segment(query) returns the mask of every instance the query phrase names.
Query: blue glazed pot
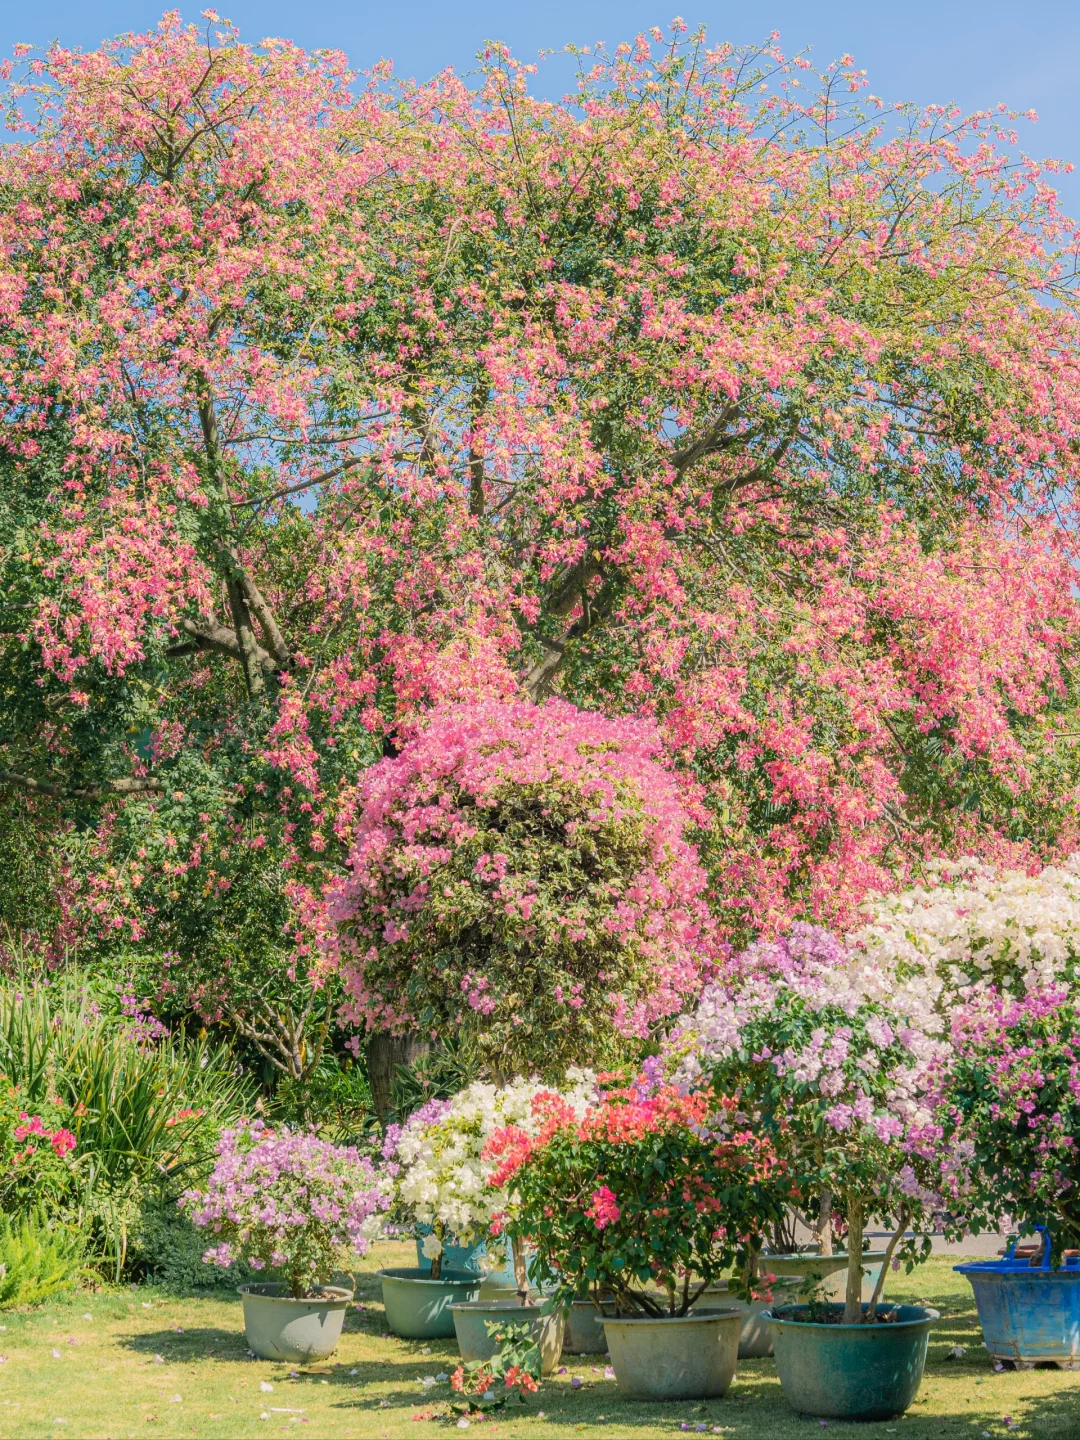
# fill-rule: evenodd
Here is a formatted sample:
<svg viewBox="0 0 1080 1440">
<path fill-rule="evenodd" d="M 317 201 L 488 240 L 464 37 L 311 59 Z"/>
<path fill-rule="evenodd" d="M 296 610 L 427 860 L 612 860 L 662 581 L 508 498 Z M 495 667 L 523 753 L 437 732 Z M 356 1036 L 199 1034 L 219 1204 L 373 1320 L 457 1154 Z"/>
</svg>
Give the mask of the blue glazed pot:
<svg viewBox="0 0 1080 1440">
<path fill-rule="evenodd" d="M 986 1349 L 993 1356 L 1020 1366 L 1050 1362 L 1068 1366 L 1080 1364 L 1080 1257 L 1068 1257 L 1058 1271 L 1007 1256 L 1001 1260 L 965 1263 L 953 1268 L 966 1276 L 972 1286 Z"/>
<path fill-rule="evenodd" d="M 486 1246 L 482 1239 L 468 1246 L 460 1246 L 445 1242 L 442 1255 L 444 1268 L 459 1271 L 481 1272 L 480 1258 L 486 1254 Z M 417 1267 L 426 1272 L 430 1272 L 431 1260 L 424 1256 L 422 1248 L 423 1240 L 431 1231 L 425 1227 L 419 1231 L 416 1239 Z"/>
<path fill-rule="evenodd" d="M 895 1322 L 877 1324 L 809 1323 L 807 1306 L 778 1306 L 763 1315 L 772 1333 L 775 1361 L 784 1396 L 794 1410 L 810 1416 L 860 1421 L 884 1420 L 906 1412 L 918 1392 L 925 1366 L 929 1329 L 940 1313 L 919 1305 L 879 1305 L 876 1313 L 898 1312 Z M 826 1308 L 841 1315 L 844 1306 L 833 1305 Z"/>
</svg>

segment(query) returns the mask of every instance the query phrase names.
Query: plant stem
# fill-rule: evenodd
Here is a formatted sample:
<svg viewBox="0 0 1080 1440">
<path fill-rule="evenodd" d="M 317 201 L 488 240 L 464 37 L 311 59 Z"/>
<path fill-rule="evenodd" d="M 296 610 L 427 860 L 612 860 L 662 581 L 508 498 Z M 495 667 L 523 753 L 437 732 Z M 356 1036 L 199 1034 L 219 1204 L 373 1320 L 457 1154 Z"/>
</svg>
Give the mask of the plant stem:
<svg viewBox="0 0 1080 1440">
<path fill-rule="evenodd" d="M 512 1238 L 512 1249 L 515 1287 L 522 1304 L 526 1305 L 530 1304 L 529 1285 L 523 1242 L 516 1236 Z"/>
<path fill-rule="evenodd" d="M 833 1252 L 833 1233 L 832 1220 L 833 1198 L 831 1189 L 824 1187 L 820 1192 L 819 1209 L 816 1230 L 820 1247 L 819 1252 L 822 1256 L 831 1256 Z"/>
<path fill-rule="evenodd" d="M 868 1310 L 868 1315 L 871 1321 L 876 1320 L 876 1311 L 895 1249 L 906 1228 L 909 1216 L 908 1208 L 902 1208 L 897 1218 L 897 1230 L 889 1240 L 879 1275 L 875 1284 Z"/>
<path fill-rule="evenodd" d="M 848 1202 L 847 1211 L 848 1233 L 847 1237 L 848 1251 L 847 1277 L 843 1324 L 859 1324 L 864 1319 L 861 1300 L 862 1276 L 862 1246 L 864 1223 L 863 1201 L 853 1197 Z"/>
</svg>

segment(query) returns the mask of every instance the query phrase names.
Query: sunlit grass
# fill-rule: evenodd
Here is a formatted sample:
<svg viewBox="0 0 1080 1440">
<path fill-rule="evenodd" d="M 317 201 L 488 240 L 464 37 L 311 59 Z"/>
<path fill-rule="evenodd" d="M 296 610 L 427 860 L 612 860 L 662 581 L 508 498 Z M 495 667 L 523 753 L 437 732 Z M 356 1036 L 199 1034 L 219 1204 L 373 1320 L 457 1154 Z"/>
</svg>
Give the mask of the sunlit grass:
<svg viewBox="0 0 1080 1440">
<path fill-rule="evenodd" d="M 416 1418 L 445 1411 L 449 1388 L 444 1381 L 425 1394 L 421 1379 L 451 1371 L 457 1355 L 453 1342 L 408 1342 L 386 1337 L 375 1271 L 382 1264 L 408 1262 L 406 1246 L 379 1246 L 358 1278 L 364 1311 L 352 1312 L 338 1353 L 317 1373 L 289 1374 L 290 1367 L 248 1358 L 238 1297 L 228 1295 L 179 1300 L 145 1288 L 75 1296 L 26 1313 L 1 1315 L 0 1436 L 179 1437 L 271 1436 L 287 1431 L 364 1440 L 394 1440 L 446 1433 L 438 1420 Z M 892 1294 L 925 1299 L 944 1313 L 932 1336 L 927 1374 L 917 1402 L 904 1420 L 857 1426 L 858 1436 L 950 1437 L 1015 1436 L 1076 1440 L 1080 1435 L 1080 1374 L 1045 1371 L 994 1374 L 980 1341 L 968 1285 L 945 1261 L 934 1261 L 910 1277 L 898 1279 Z M 820 1432 L 819 1422 L 793 1415 L 784 1402 L 772 1361 L 747 1362 L 726 1398 L 700 1405 L 624 1404 L 599 1362 L 569 1363 L 566 1373 L 546 1383 L 524 1411 L 508 1411 L 471 1427 L 482 1433 L 539 1440 L 553 1436 L 672 1436 L 683 1423 L 737 1440 L 787 1440 Z M 964 1360 L 949 1361 L 946 1353 L 957 1343 L 970 1347 Z"/>
</svg>

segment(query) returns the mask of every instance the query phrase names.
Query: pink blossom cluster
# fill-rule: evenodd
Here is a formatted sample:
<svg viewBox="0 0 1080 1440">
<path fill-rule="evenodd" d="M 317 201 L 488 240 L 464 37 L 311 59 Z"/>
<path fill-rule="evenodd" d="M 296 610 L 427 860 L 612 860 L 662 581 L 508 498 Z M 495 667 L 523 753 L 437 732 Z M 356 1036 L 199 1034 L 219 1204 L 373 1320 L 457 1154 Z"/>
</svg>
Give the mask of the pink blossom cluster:
<svg viewBox="0 0 1080 1440">
<path fill-rule="evenodd" d="M 31 1116 L 26 1112 L 20 1112 L 21 1123 L 14 1127 L 14 1138 L 19 1141 L 32 1140 L 39 1138 L 48 1142 L 58 1157 L 63 1157 L 77 1146 L 77 1137 L 69 1130 L 62 1127 L 50 1131 L 40 1116 Z M 26 1155 L 32 1154 L 34 1148 L 32 1144 L 27 1148 Z"/>
<path fill-rule="evenodd" d="M 187 1190 L 180 1203 L 193 1222 L 220 1239 L 203 1255 L 206 1262 L 225 1267 L 243 1258 L 256 1270 L 269 1266 L 283 1273 L 294 1295 L 310 1292 L 316 1285 L 327 1282 L 348 1257 L 364 1256 L 390 1202 L 388 1178 L 379 1175 L 370 1159 L 351 1147 L 335 1146 L 313 1134 L 270 1129 L 258 1123 L 246 1122 L 223 1133 L 217 1148 L 219 1157 L 205 1188 Z"/>
</svg>

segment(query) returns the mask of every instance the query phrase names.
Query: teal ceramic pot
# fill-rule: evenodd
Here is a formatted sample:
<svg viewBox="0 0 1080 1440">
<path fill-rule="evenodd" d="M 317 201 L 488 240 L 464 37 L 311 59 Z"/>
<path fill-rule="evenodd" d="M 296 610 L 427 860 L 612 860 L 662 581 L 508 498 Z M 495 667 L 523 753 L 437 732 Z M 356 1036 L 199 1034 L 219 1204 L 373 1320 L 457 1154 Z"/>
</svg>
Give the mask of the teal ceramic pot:
<svg viewBox="0 0 1080 1440">
<path fill-rule="evenodd" d="M 860 1421 L 886 1420 L 906 1412 L 917 1394 L 925 1367 L 929 1331 L 940 1312 L 919 1305 L 877 1306 L 878 1315 L 896 1313 L 893 1322 L 851 1325 L 807 1322 L 808 1306 L 778 1306 L 767 1312 L 778 1373 L 785 1398 L 796 1412 L 816 1417 Z M 827 1307 L 837 1315 L 843 1314 L 842 1305 Z"/>
<path fill-rule="evenodd" d="M 432 1279 L 430 1273 L 416 1268 L 391 1268 L 379 1271 L 388 1330 L 399 1337 L 421 1339 L 452 1338 L 455 1332 L 450 1306 L 456 1301 L 474 1300 L 478 1298 L 481 1280 L 476 1272 L 447 1271 L 438 1279 Z"/>
<path fill-rule="evenodd" d="M 346 1311 L 354 1292 L 334 1286 L 320 1286 L 317 1298 L 293 1299 L 284 1285 L 269 1282 L 247 1284 L 238 1288 L 242 1299 L 246 1336 L 249 1349 L 259 1358 L 305 1364 L 324 1359 L 333 1353 L 340 1338 Z"/>
<path fill-rule="evenodd" d="M 523 1306 L 517 1299 L 482 1299 L 451 1304 L 454 1328 L 462 1360 L 466 1362 L 490 1360 L 499 1348 L 487 1329 L 488 1323 L 529 1324 L 540 1351 L 542 1375 L 548 1375 L 553 1372 L 562 1354 L 566 1322 L 566 1311 L 562 1308 L 543 1315 L 540 1305 Z"/>
<path fill-rule="evenodd" d="M 745 1318 L 745 1307 L 729 1307 L 673 1318 L 604 1318 L 603 1325 L 619 1392 L 631 1399 L 647 1401 L 683 1401 L 723 1397 L 735 1376 L 740 1335 Z"/>
</svg>

